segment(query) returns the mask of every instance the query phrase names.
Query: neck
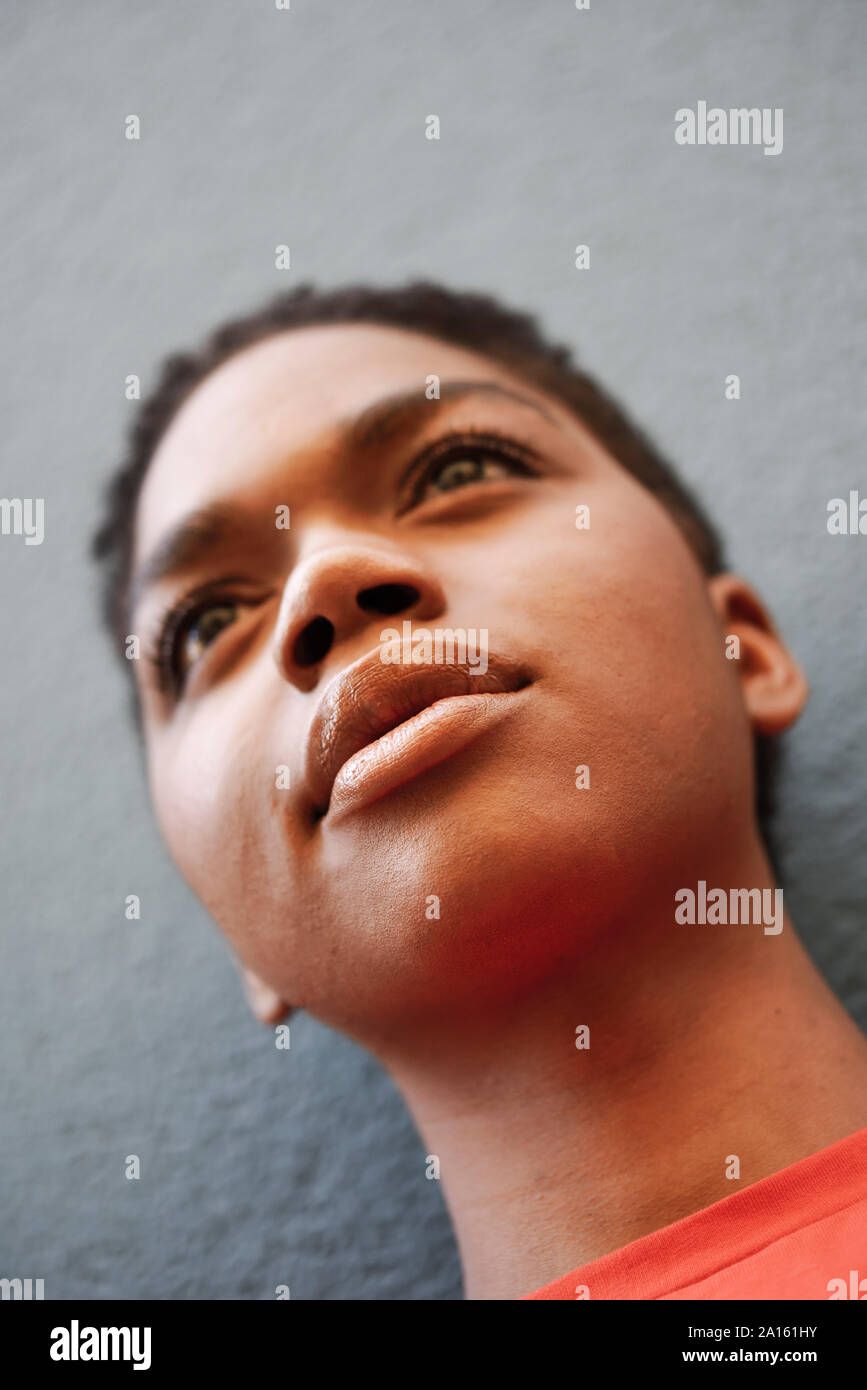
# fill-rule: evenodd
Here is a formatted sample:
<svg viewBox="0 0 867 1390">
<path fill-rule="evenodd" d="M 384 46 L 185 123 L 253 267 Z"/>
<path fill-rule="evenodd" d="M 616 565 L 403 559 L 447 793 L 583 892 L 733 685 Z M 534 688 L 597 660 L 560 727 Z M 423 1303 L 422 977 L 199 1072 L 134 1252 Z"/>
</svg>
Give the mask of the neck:
<svg viewBox="0 0 867 1390">
<path fill-rule="evenodd" d="M 561 968 L 545 987 L 493 1014 L 437 1029 L 420 1028 L 380 1052 L 414 1116 L 428 1154 L 436 1156 L 462 1259 L 468 1299 L 516 1299 L 598 1257 L 702 1208 L 867 1126 L 867 1042 L 812 966 L 787 917 L 779 935 L 764 934 L 762 924 L 674 925 L 671 896 L 637 926 L 595 946 Z M 708 880 L 708 888 L 727 883 L 773 887 L 765 857 L 756 853 L 738 872 Z M 576 1048 L 577 1026 L 589 1028 L 589 1048 Z M 739 1159 L 740 1179 L 726 1177 L 732 1154 Z"/>
</svg>

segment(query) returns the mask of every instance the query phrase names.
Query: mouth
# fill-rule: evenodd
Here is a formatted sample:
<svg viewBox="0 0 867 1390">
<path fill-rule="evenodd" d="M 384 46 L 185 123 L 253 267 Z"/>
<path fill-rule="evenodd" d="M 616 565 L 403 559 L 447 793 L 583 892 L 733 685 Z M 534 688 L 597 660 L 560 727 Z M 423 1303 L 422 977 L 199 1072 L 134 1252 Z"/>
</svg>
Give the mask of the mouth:
<svg viewBox="0 0 867 1390">
<path fill-rule="evenodd" d="M 304 774 L 317 821 L 328 815 L 329 819 L 371 802 L 465 748 L 477 738 L 512 714 L 533 678 L 523 664 L 489 653 L 484 673 L 466 663 L 436 665 L 385 664 L 378 648 L 335 677 L 325 690 L 311 724 L 307 740 Z"/>
</svg>

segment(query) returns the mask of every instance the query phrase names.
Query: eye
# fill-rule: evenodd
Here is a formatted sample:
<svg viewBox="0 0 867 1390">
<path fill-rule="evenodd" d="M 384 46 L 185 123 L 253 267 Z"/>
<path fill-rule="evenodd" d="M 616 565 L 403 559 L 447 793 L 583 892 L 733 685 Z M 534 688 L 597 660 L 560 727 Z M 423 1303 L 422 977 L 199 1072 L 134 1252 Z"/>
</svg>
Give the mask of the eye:
<svg viewBox="0 0 867 1390">
<path fill-rule="evenodd" d="M 223 629 L 237 618 L 238 605 L 230 600 L 201 607 L 183 622 L 174 645 L 174 660 L 175 668 L 183 679 L 204 651 Z"/>
<path fill-rule="evenodd" d="M 485 484 L 516 476 L 535 476 L 535 470 L 526 463 L 523 450 L 514 442 L 496 437 L 477 437 L 468 439 L 447 439 L 439 442 L 429 454 L 421 460 L 409 505 L 414 506 L 441 495 L 479 484 Z"/>
<path fill-rule="evenodd" d="M 167 615 L 159 633 L 156 648 L 150 655 L 156 667 L 159 683 L 164 692 L 181 693 L 190 672 L 219 634 L 237 619 L 240 605 L 238 601 L 225 597 L 198 598 L 191 596 Z"/>
<path fill-rule="evenodd" d="M 510 470 L 503 464 L 495 459 L 467 456 L 455 458 L 437 466 L 422 493 L 423 497 L 431 493 L 439 493 L 453 490 L 466 484 L 510 476 Z"/>
</svg>

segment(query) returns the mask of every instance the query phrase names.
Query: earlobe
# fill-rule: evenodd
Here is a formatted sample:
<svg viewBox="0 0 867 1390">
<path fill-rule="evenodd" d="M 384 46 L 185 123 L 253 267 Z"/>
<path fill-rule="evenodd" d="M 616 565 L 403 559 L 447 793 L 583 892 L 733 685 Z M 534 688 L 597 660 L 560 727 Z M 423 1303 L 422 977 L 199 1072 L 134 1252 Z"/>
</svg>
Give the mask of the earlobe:
<svg viewBox="0 0 867 1390">
<path fill-rule="evenodd" d="M 726 654 L 737 664 L 746 709 L 756 732 L 765 735 L 778 735 L 796 721 L 805 705 L 808 695 L 808 684 L 800 667 L 778 634 L 757 595 L 743 580 L 731 574 L 713 576 L 708 585 L 710 599 L 719 616 L 724 632 Z"/>
<path fill-rule="evenodd" d="M 252 971 L 238 961 L 237 966 L 247 1001 L 255 1017 L 263 1024 L 272 1025 L 280 1022 L 292 1012 L 292 1008 L 280 995 L 264 982 Z"/>
</svg>

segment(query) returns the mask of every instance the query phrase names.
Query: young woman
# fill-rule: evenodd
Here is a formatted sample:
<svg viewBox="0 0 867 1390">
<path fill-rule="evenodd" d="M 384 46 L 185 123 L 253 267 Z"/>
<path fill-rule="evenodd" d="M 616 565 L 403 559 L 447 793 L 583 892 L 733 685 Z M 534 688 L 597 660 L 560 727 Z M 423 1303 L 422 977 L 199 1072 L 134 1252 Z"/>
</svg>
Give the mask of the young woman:
<svg viewBox="0 0 867 1390">
<path fill-rule="evenodd" d="M 98 537 L 110 628 L 133 676 L 156 815 L 178 867 L 229 938 L 256 1014 L 270 1025 L 300 1007 L 369 1048 L 396 1079 L 440 1176 L 460 1247 L 468 1298 L 834 1298 L 867 1249 L 867 1042 L 813 968 L 783 907 L 762 829 L 770 741 L 800 715 L 806 682 L 753 590 L 727 569 L 713 528 L 652 447 L 607 395 L 524 317 L 488 299 L 418 283 L 400 289 L 300 290 L 217 332 L 199 353 L 169 359 L 154 395 L 144 403 Z"/>
</svg>

